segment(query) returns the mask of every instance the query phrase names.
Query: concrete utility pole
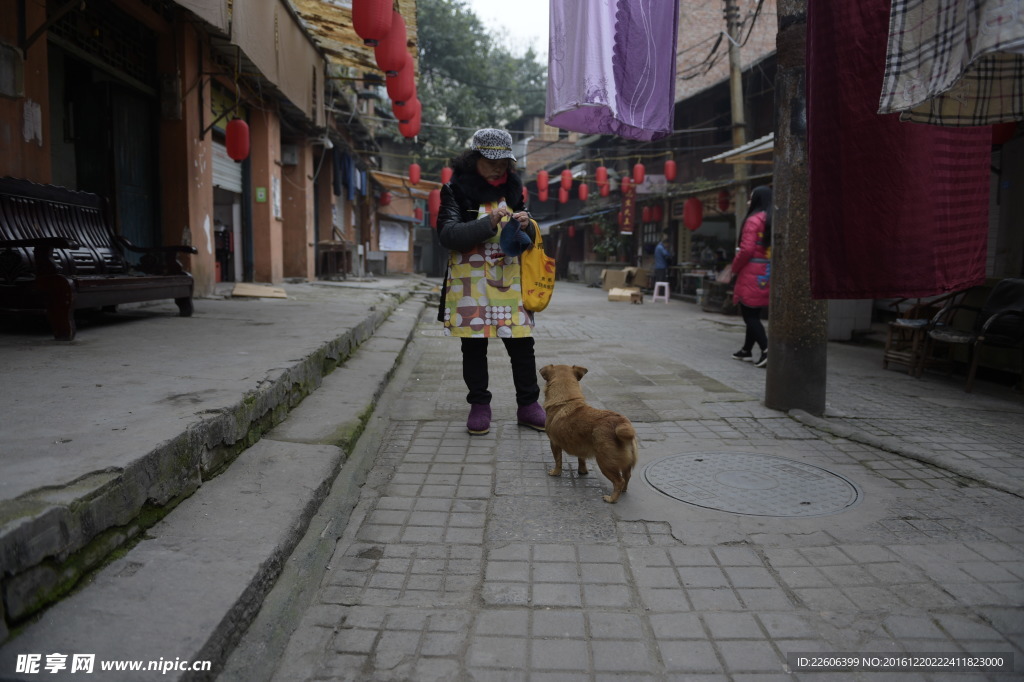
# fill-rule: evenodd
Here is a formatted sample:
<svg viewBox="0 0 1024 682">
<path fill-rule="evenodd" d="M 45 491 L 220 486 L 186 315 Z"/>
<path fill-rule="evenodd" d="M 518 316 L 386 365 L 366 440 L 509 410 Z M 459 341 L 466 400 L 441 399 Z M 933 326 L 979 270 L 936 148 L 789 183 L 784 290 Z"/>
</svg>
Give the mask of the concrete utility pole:
<svg viewBox="0 0 1024 682">
<path fill-rule="evenodd" d="M 825 411 L 827 353 L 827 301 L 811 299 L 809 276 L 807 123 L 805 81 L 806 77 L 806 40 L 807 0 L 778 0 L 777 69 L 775 100 L 777 111 L 774 158 L 774 201 L 769 343 L 769 363 L 767 369 L 765 403 L 769 408 L 787 411 L 798 408 L 819 417 Z"/>
<path fill-rule="evenodd" d="M 725 0 L 725 14 L 729 44 L 730 86 L 732 129 L 732 142 L 734 150 L 747 142 L 740 48 L 740 24 L 737 0 Z M 744 218 L 745 218 L 748 193 L 747 183 L 748 171 L 746 162 L 733 163 L 735 188 L 734 194 L 736 241 L 738 243 Z"/>
</svg>

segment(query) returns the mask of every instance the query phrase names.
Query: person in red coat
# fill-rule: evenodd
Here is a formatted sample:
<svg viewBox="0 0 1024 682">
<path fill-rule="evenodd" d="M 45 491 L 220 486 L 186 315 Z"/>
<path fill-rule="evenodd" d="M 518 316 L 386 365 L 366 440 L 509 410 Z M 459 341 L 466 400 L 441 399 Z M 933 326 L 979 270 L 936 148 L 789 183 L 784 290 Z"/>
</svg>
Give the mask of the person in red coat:
<svg viewBox="0 0 1024 682">
<path fill-rule="evenodd" d="M 736 279 L 732 301 L 738 305 L 747 329 L 743 347 L 732 356 L 738 360 L 753 361 L 752 349 L 756 342 L 760 350 L 760 356 L 754 366 L 763 367 L 767 366 L 767 336 L 761 320 L 761 309 L 769 305 L 769 294 L 772 210 L 772 189 L 767 186 L 759 186 L 752 191 L 748 204 L 748 212 L 742 227 L 739 246 L 731 267 Z"/>
</svg>

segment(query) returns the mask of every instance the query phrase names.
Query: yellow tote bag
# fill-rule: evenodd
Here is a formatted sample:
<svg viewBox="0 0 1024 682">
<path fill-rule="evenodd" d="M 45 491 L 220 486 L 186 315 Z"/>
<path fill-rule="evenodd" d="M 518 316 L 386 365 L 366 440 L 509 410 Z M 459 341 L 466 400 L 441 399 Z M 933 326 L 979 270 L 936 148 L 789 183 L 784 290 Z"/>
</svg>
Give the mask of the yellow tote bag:
<svg viewBox="0 0 1024 682">
<path fill-rule="evenodd" d="M 539 226 L 533 221 L 536 237 L 536 243 L 520 255 L 521 275 L 521 282 L 524 308 L 530 312 L 539 312 L 544 310 L 550 301 L 555 281 L 555 259 L 545 253 Z"/>
</svg>

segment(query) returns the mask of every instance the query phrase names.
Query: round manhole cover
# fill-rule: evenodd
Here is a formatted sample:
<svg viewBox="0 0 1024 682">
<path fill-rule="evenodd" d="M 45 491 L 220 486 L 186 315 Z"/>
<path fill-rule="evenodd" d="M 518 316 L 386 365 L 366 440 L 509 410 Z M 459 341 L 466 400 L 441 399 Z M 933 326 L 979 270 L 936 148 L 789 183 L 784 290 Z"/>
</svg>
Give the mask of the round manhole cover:
<svg viewBox="0 0 1024 682">
<path fill-rule="evenodd" d="M 746 515 L 789 517 L 817 516 L 837 513 L 857 503 L 861 494 L 854 484 L 845 478 L 821 468 L 785 458 L 758 454 L 736 453 L 691 453 L 671 456 L 648 465 L 644 469 L 644 478 L 653 487 L 667 496 L 700 507 Z"/>
</svg>

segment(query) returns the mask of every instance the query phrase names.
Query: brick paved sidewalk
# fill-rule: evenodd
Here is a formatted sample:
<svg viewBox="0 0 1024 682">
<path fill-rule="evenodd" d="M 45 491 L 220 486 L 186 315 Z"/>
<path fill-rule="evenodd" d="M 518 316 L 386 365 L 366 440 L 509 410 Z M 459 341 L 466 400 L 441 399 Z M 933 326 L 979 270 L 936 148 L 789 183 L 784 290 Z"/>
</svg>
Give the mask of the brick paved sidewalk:
<svg viewBox="0 0 1024 682">
<path fill-rule="evenodd" d="M 791 670 L 794 653 L 1014 653 L 1017 671 L 1024 669 L 1024 506 L 1019 498 L 958 473 L 810 426 L 762 406 L 763 371 L 728 358 L 741 339 L 742 327 L 679 302 L 657 307 L 606 303 L 600 291 L 565 285 L 538 327 L 538 363 L 584 364 L 591 370 L 581 383 L 591 405 L 621 411 L 634 420 L 642 441 L 641 459 L 627 494 L 613 507 L 599 498 L 610 486 L 598 472 L 547 477 L 550 456 L 545 435 L 517 427 L 506 355 L 497 343 L 490 352 L 494 423 L 487 437 L 467 435 L 457 343 L 437 336 L 436 324 L 424 322 L 381 406 L 387 409 L 387 424 L 352 521 L 339 539 L 314 598 L 277 663 L 274 680 L 699 680 L 890 679 L 886 673 L 854 672 L 821 676 Z M 941 445 L 970 463 L 990 463 L 1008 478 L 1020 472 L 1021 404 L 987 388 L 961 400 L 960 384 L 930 377 L 920 381 L 881 369 L 877 350 L 843 346 L 830 353 L 830 414 L 868 434 L 887 434 L 923 448 L 936 417 L 943 417 Z M 837 514 L 770 516 L 737 513 L 668 497 L 648 478 L 653 466 L 675 457 L 727 454 L 784 459 L 847 481 L 857 493 Z M 899 680 L 1018 679 L 1019 673 L 956 675 L 942 670 L 899 674 Z M 722 477 L 746 482 L 753 498 L 764 479 Z"/>
</svg>

